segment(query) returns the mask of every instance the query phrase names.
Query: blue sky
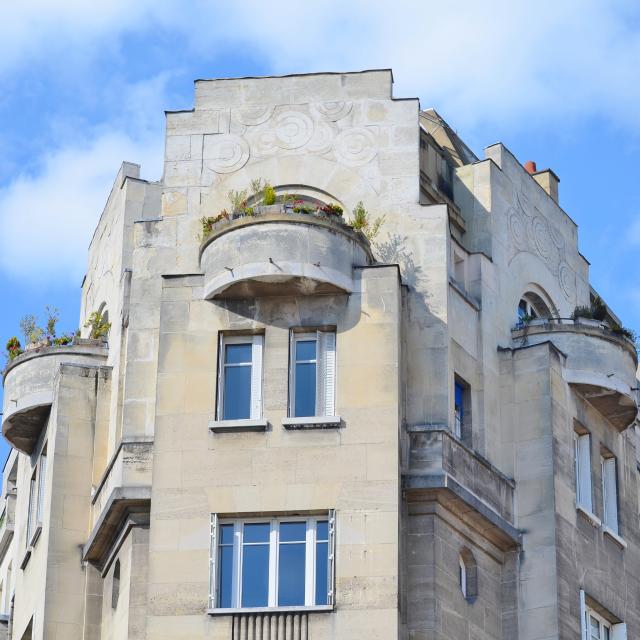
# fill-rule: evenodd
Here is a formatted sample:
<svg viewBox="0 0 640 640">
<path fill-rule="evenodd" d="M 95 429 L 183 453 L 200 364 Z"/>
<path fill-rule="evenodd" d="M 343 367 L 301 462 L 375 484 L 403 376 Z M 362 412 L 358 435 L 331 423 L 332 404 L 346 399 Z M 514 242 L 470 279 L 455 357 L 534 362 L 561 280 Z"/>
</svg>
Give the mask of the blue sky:
<svg viewBox="0 0 640 640">
<path fill-rule="evenodd" d="M 640 283 L 637 277 L 640 247 L 640 191 L 636 188 L 640 161 L 640 4 L 635 0 L 563 0 L 515 3 L 510 0 L 460 0 L 452 4 L 426 0 L 395 3 L 390 14 L 388 1 L 317 1 L 307 7 L 292 0 L 229 2 L 182 0 L 91 3 L 80 0 L 29 0 L 0 8 L 0 242 L 0 340 L 19 333 L 19 318 L 28 313 L 44 314 L 46 304 L 60 308 L 60 329 L 74 329 L 78 323 L 80 286 L 86 260 L 86 248 L 121 160 L 141 163 L 143 178 L 160 178 L 165 110 L 191 108 L 195 78 L 388 68 L 394 69 L 396 97 L 419 97 L 423 107 L 435 107 L 476 153 L 500 140 L 522 161 L 535 159 L 539 169 L 550 167 L 559 175 L 561 206 L 579 223 L 581 252 L 591 261 L 591 281 L 626 325 L 640 332 Z"/>
</svg>

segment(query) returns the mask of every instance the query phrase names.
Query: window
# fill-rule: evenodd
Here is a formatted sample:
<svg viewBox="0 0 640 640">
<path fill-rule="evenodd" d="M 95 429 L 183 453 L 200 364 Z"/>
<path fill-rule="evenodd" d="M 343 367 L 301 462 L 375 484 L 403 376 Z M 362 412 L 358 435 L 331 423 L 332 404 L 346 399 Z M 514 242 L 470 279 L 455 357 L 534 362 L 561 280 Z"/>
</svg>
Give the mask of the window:
<svg viewBox="0 0 640 640">
<path fill-rule="evenodd" d="M 517 323 L 520 325 L 532 320 L 539 318 L 550 318 L 554 315 L 550 308 L 540 295 L 532 292 L 528 292 L 520 299 L 517 310 Z"/>
<path fill-rule="evenodd" d="M 577 433 L 574 436 L 576 488 L 576 501 L 579 506 L 591 513 L 593 512 L 592 498 L 591 475 L 590 436 L 587 432 L 582 434 Z"/>
<path fill-rule="evenodd" d="M 30 482 L 29 504 L 28 508 L 27 531 L 27 545 L 30 544 L 36 529 L 37 494 L 37 470 L 34 470 Z"/>
<path fill-rule="evenodd" d="M 44 450 L 40 457 L 38 473 L 39 477 L 38 488 L 37 520 L 40 525 L 43 521 L 44 517 L 44 508 L 45 486 L 46 477 L 47 459 L 46 450 Z"/>
<path fill-rule="evenodd" d="M 256 419 L 261 418 L 262 408 L 262 357 L 263 335 L 245 336 L 230 336 L 222 335 L 220 344 L 218 398 L 218 420 L 229 420 Z"/>
<path fill-rule="evenodd" d="M 121 570 L 120 561 L 118 558 L 114 564 L 114 568 L 112 580 L 112 584 L 111 605 L 113 609 L 116 609 L 118 604 L 120 589 L 120 576 Z"/>
<path fill-rule="evenodd" d="M 617 535 L 619 533 L 618 520 L 618 496 L 616 459 L 612 456 L 603 456 L 601 458 L 602 480 L 603 502 L 603 524 Z"/>
<path fill-rule="evenodd" d="M 468 600 L 473 600 L 478 594 L 477 562 L 471 550 L 465 547 L 461 550 L 459 558 L 459 584 L 463 597 Z"/>
<path fill-rule="evenodd" d="M 333 516 L 331 511 L 328 516 L 235 520 L 218 520 L 217 515 L 212 516 L 211 585 L 210 608 L 250 608 L 312 606 L 324 606 L 332 604 L 333 528 Z"/>
<path fill-rule="evenodd" d="M 459 438 L 463 440 L 466 444 L 471 445 L 471 390 L 469 385 L 463 380 L 456 376 L 454 383 L 454 434 Z"/>
<path fill-rule="evenodd" d="M 610 621 L 616 619 L 615 616 L 610 616 L 605 608 L 595 602 L 581 590 L 580 595 L 581 625 L 581 640 L 627 640 L 627 628 L 625 623 L 619 622 L 615 623 Z"/>
<path fill-rule="evenodd" d="M 290 388 L 290 417 L 334 416 L 335 411 L 335 388 L 336 334 L 332 331 L 316 331 L 308 333 L 292 332 L 291 347 Z"/>
</svg>

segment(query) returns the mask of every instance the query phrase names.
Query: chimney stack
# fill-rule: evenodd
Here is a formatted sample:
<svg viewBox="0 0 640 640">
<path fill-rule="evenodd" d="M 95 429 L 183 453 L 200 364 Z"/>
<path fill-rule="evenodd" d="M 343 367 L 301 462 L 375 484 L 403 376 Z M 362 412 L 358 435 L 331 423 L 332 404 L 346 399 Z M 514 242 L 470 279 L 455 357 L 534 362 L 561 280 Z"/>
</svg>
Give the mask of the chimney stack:
<svg viewBox="0 0 640 640">
<path fill-rule="evenodd" d="M 560 180 L 556 174 L 550 169 L 538 171 L 535 161 L 525 161 L 524 168 L 533 178 L 547 193 L 557 204 L 559 201 L 558 185 Z"/>
</svg>

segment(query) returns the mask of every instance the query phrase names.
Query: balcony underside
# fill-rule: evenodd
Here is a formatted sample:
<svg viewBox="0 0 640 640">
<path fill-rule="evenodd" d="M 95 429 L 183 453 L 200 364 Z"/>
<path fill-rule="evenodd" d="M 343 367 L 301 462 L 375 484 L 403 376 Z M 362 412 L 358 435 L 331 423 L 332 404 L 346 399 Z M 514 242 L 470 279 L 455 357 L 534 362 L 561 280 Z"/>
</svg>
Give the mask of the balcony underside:
<svg viewBox="0 0 640 640">
<path fill-rule="evenodd" d="M 2 431 L 3 435 L 11 444 L 15 448 L 19 451 L 28 455 L 31 454 L 40 436 L 42 430 L 47 421 L 51 408 L 51 402 L 34 406 L 28 408 L 14 413 L 4 420 L 2 426 Z"/>
</svg>

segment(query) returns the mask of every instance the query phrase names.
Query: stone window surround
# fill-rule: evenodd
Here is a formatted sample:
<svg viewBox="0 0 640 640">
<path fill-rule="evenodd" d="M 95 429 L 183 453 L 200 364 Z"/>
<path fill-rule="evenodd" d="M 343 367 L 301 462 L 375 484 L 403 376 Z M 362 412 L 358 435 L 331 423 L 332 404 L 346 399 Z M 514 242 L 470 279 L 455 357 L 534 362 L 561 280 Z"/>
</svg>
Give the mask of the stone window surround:
<svg viewBox="0 0 640 640">
<path fill-rule="evenodd" d="M 269 614 L 305 612 L 315 613 L 332 612 L 335 608 L 334 602 L 335 578 L 335 511 L 331 509 L 325 512 L 315 511 L 304 514 L 298 513 L 289 515 L 285 513 L 271 514 L 264 514 L 259 517 L 253 517 L 249 514 L 245 514 L 240 518 L 234 516 L 226 517 L 222 514 L 211 514 L 210 582 L 209 605 L 207 613 L 213 616 L 245 614 Z M 220 524 L 226 524 L 240 522 L 264 522 L 287 520 L 315 521 L 328 520 L 329 528 L 328 557 L 329 561 L 328 574 L 329 583 L 328 604 L 324 605 L 308 604 L 300 606 L 231 607 L 219 607 L 211 606 L 217 601 L 218 583 L 218 573 L 217 562 L 218 544 L 217 539 Z M 270 592 L 273 586 L 271 583 L 275 578 L 270 576 Z M 312 555 L 315 563 L 315 549 Z"/>
</svg>

